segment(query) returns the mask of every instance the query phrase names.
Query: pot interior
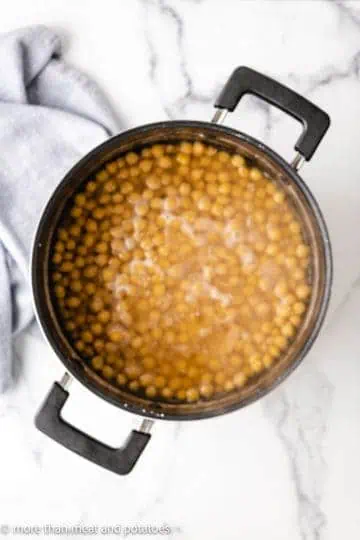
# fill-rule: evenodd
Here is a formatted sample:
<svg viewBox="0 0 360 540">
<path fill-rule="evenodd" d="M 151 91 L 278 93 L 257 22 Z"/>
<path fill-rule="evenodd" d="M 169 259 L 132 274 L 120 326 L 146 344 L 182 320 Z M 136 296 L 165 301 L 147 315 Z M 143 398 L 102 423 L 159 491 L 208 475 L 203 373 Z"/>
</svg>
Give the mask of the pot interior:
<svg viewBox="0 0 360 540">
<path fill-rule="evenodd" d="M 200 122 L 166 122 L 142 127 L 120 134 L 93 150 L 71 170 L 57 188 L 42 215 L 35 240 L 32 265 L 33 289 L 38 318 L 47 338 L 68 370 L 92 391 L 116 405 L 145 416 L 173 419 L 189 419 L 211 417 L 244 406 L 268 392 L 296 367 L 311 346 L 319 330 L 324 317 L 330 293 L 331 279 L 331 259 L 328 235 L 319 209 L 309 190 L 292 168 L 273 152 L 252 138 L 226 127 Z M 294 339 L 273 366 L 248 382 L 244 387 L 214 398 L 190 404 L 153 401 L 125 391 L 100 377 L 76 351 L 66 337 L 55 308 L 50 287 L 50 254 L 56 228 L 60 222 L 70 200 L 84 182 L 107 162 L 118 157 L 123 153 L 157 143 L 175 143 L 181 141 L 201 141 L 232 153 L 238 153 L 250 160 L 284 190 L 303 224 L 303 233 L 312 250 L 312 294 L 306 315 Z"/>
</svg>

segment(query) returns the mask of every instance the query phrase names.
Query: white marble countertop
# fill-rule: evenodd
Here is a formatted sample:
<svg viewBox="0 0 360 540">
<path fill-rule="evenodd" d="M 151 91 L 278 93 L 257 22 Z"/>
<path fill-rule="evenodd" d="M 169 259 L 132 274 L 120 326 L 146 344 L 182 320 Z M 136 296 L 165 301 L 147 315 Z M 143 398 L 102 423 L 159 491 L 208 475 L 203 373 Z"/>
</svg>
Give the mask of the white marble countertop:
<svg viewBox="0 0 360 540">
<path fill-rule="evenodd" d="M 0 32 L 33 23 L 45 23 L 59 30 L 65 37 L 65 58 L 97 79 L 111 99 L 125 128 L 165 118 L 210 119 L 214 97 L 234 67 L 243 63 L 271 75 L 307 96 L 330 114 L 333 125 L 311 163 L 305 165 L 301 173 L 317 197 L 328 223 L 333 245 L 335 272 L 332 302 L 326 324 L 310 354 L 291 377 L 267 397 L 241 411 L 212 420 L 185 423 L 157 422 L 150 444 L 132 474 L 121 478 L 90 464 L 45 438 L 33 428 L 33 415 L 53 381 L 61 376 L 64 368 L 49 347 L 27 333 L 16 344 L 16 386 L 0 400 L 0 522 L 12 524 L 95 525 L 171 525 L 174 537 L 189 540 L 339 540 L 357 540 L 360 536 L 360 241 L 357 236 L 360 229 L 360 2 L 293 0 L 121 0 L 75 0 L 69 3 L 62 0 L 10 0 L 1 7 Z M 138 426 L 138 418 L 109 405 L 74 383 L 64 416 L 109 444 L 120 445 L 130 428 Z M 293 144 L 301 128 L 280 112 L 247 98 L 236 113 L 229 118 L 229 124 L 253 134 L 289 159 L 293 158 Z"/>
</svg>

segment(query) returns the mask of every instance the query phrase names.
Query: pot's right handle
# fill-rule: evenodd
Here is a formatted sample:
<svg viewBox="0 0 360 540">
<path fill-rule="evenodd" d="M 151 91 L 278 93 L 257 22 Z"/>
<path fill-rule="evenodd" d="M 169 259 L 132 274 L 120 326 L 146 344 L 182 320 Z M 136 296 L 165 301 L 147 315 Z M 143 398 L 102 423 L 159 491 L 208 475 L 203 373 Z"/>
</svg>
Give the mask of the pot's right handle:
<svg viewBox="0 0 360 540">
<path fill-rule="evenodd" d="M 81 431 L 64 420 L 61 416 L 62 409 L 69 396 L 69 392 L 65 389 L 61 383 L 55 382 L 35 418 L 35 426 L 46 435 L 68 449 L 93 462 L 100 466 L 120 475 L 126 475 L 131 471 L 148 443 L 151 435 L 146 431 L 151 427 L 152 421 L 148 420 L 143 421 L 144 426 L 143 431 L 133 430 L 123 447 L 119 449 L 112 448 Z M 69 376 L 65 374 L 65 381 L 69 380 Z"/>
<path fill-rule="evenodd" d="M 272 79 L 247 67 L 244 66 L 236 68 L 230 77 L 218 98 L 215 104 L 216 108 L 233 112 L 236 107 L 243 96 L 248 93 L 252 94 L 277 107 L 292 116 L 303 124 L 304 128 L 303 132 L 299 139 L 296 143 L 295 148 L 307 161 L 310 160 L 326 132 L 330 124 L 330 118 L 325 112 L 303 97 L 292 90 Z M 218 119 L 221 113 L 215 115 L 214 122 Z"/>
</svg>

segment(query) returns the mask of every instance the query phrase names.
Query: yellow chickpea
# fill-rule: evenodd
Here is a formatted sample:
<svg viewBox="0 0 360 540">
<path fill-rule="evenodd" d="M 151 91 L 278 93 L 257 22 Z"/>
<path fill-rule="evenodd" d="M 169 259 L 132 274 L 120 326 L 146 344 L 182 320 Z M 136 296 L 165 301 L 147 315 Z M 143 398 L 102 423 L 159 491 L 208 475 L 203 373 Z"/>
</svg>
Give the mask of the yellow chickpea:
<svg viewBox="0 0 360 540">
<path fill-rule="evenodd" d="M 289 229 L 291 233 L 295 234 L 299 234 L 301 231 L 301 227 L 299 223 L 295 221 L 291 221 L 289 225 Z"/>
<path fill-rule="evenodd" d="M 180 151 L 185 154 L 191 154 L 193 150 L 193 147 L 191 143 L 189 142 L 181 142 L 179 146 Z"/>
<path fill-rule="evenodd" d="M 231 193 L 232 188 L 230 183 L 223 183 L 219 185 L 218 190 L 219 193 L 225 195 L 227 195 Z"/>
<path fill-rule="evenodd" d="M 173 397 L 174 393 L 170 388 L 166 387 L 162 389 L 161 392 L 162 397 L 166 399 L 166 400 L 170 400 Z"/>
<path fill-rule="evenodd" d="M 291 307 L 293 308 L 293 312 L 297 315 L 302 315 L 305 311 L 306 307 L 304 303 L 302 302 L 297 302 Z"/>
<path fill-rule="evenodd" d="M 120 373 L 119 373 L 116 378 L 116 381 L 118 385 L 123 386 L 127 383 L 127 378 L 124 374 Z"/>
<path fill-rule="evenodd" d="M 151 171 L 153 164 L 154 163 L 150 160 L 148 159 L 144 159 L 140 161 L 139 166 L 140 170 L 144 173 L 147 173 Z"/>
<path fill-rule="evenodd" d="M 53 255 L 52 260 L 52 262 L 55 264 L 59 265 L 62 262 L 63 258 L 63 254 L 59 252 L 57 252 Z"/>
<path fill-rule="evenodd" d="M 155 386 L 147 386 L 145 392 L 147 397 L 150 398 L 154 398 L 156 396 L 157 392 L 157 390 Z"/>
<path fill-rule="evenodd" d="M 212 384 L 206 383 L 202 383 L 203 384 L 200 384 L 199 392 L 200 390 L 200 395 L 205 398 L 209 398 L 213 395 L 214 391 L 214 388 Z"/>
<path fill-rule="evenodd" d="M 94 358 L 93 356 L 91 363 L 93 368 L 97 371 L 102 370 L 102 369 L 104 365 L 104 361 L 102 357 L 100 356 L 95 356 Z"/>
<path fill-rule="evenodd" d="M 154 296 L 159 297 L 164 295 L 166 290 L 165 285 L 161 283 L 159 283 L 154 286 L 152 291 Z"/>
<path fill-rule="evenodd" d="M 204 211 L 209 211 L 211 208 L 211 202 L 210 198 L 206 196 L 201 196 L 197 202 L 197 207 L 198 205 L 199 210 Z"/>
<path fill-rule="evenodd" d="M 274 337 L 273 341 L 274 345 L 280 349 L 284 349 L 286 347 L 287 343 L 287 338 L 288 336 L 286 334 L 288 330 L 288 329 L 283 330 L 285 329 L 287 325 L 285 325 L 282 329 L 283 335 L 278 335 Z M 292 326 L 290 325 L 289 325 L 290 327 Z"/>
<path fill-rule="evenodd" d="M 199 398 L 199 391 L 195 388 L 190 388 L 186 390 L 186 400 L 189 402 L 193 402 L 198 400 Z"/>
<path fill-rule="evenodd" d="M 65 288 L 63 286 L 59 285 L 56 285 L 54 289 L 56 297 L 59 299 L 61 299 L 65 297 Z"/>
<path fill-rule="evenodd" d="M 303 244 L 301 244 L 297 246 L 296 251 L 296 256 L 300 258 L 303 258 L 308 256 L 310 249 L 309 251 L 309 247 Z"/>
<path fill-rule="evenodd" d="M 156 144 L 152 146 L 150 152 L 151 150 L 152 155 L 157 158 L 163 155 L 165 150 L 163 145 L 157 144 Z"/>
<path fill-rule="evenodd" d="M 138 391 L 140 386 L 138 381 L 134 380 L 133 380 L 129 382 L 129 388 L 132 392 L 136 392 Z"/>
<path fill-rule="evenodd" d="M 242 156 L 238 155 L 234 155 L 231 159 L 231 163 L 234 167 L 238 168 L 239 167 L 243 167 L 245 164 L 245 160 Z"/>
<path fill-rule="evenodd" d="M 172 161 L 170 157 L 168 156 L 160 156 L 157 162 L 159 167 L 162 169 L 168 169 L 172 167 Z"/>
<path fill-rule="evenodd" d="M 146 215 L 147 214 L 149 210 L 149 206 L 147 203 L 143 202 L 138 204 L 137 204 L 135 208 L 135 211 L 137 215 L 142 217 Z"/>
<path fill-rule="evenodd" d="M 137 163 L 139 159 L 138 155 L 134 152 L 130 152 L 125 155 L 125 160 L 129 165 L 133 165 Z"/>
<path fill-rule="evenodd" d="M 311 293 L 311 289 L 310 286 L 303 284 L 305 285 L 300 285 L 296 288 L 295 293 L 297 297 L 298 298 L 302 300 L 307 298 L 310 294 Z"/>
<path fill-rule="evenodd" d="M 200 156 L 204 154 L 205 150 L 205 145 L 202 143 L 198 141 L 197 141 L 193 144 L 193 148 L 192 150 L 194 155 L 196 156 Z"/>
<path fill-rule="evenodd" d="M 80 193 L 75 196 L 75 202 L 77 206 L 81 207 L 85 206 L 86 202 L 86 195 L 82 193 Z"/>
<path fill-rule="evenodd" d="M 104 377 L 104 378 L 108 379 L 112 379 L 115 375 L 115 371 L 112 367 L 108 365 L 104 365 L 102 369 L 102 373 Z"/>
<path fill-rule="evenodd" d="M 123 341 L 124 337 L 124 333 L 120 330 L 113 329 L 108 332 L 108 336 L 111 341 L 115 343 L 119 343 Z"/>
<path fill-rule="evenodd" d="M 236 388 L 240 388 L 245 385 L 246 380 L 246 376 L 243 372 L 239 372 L 234 375 L 233 380 L 234 384 Z"/>
</svg>

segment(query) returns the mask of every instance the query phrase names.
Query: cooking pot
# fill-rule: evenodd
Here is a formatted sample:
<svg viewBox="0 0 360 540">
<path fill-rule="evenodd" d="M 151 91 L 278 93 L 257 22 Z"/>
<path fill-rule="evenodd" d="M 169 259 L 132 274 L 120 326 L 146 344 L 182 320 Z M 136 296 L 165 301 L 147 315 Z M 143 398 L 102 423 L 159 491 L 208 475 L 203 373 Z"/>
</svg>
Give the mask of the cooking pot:
<svg viewBox="0 0 360 540">
<path fill-rule="evenodd" d="M 310 191 L 297 172 L 303 163 L 310 160 L 331 123 L 328 115 L 303 97 L 273 80 L 247 67 L 239 67 L 231 75 L 215 104 L 217 110 L 212 122 L 192 121 L 168 121 L 141 126 L 113 137 L 94 149 L 70 170 L 52 195 L 41 217 L 35 237 L 32 258 L 32 285 L 37 319 L 49 343 L 66 368 L 66 372 L 60 382 L 55 382 L 36 416 L 35 422 L 38 429 L 72 451 L 118 474 L 129 473 L 148 443 L 153 419 L 187 420 L 207 418 L 226 413 L 247 405 L 265 395 L 285 378 L 301 361 L 312 345 L 322 325 L 330 296 L 332 273 L 332 262 L 329 236 L 318 205 Z M 71 345 L 64 332 L 55 309 L 50 284 L 50 255 L 56 229 L 73 196 L 87 179 L 106 163 L 129 151 L 157 143 L 173 143 L 185 140 L 205 142 L 229 152 L 243 155 L 279 184 L 286 193 L 289 201 L 296 210 L 302 222 L 304 234 L 312 249 L 312 294 L 306 315 L 293 341 L 275 364 L 243 387 L 216 398 L 187 404 L 163 402 L 147 399 L 115 386 L 98 375 Z M 139 429 L 133 430 L 122 449 L 111 448 L 66 422 L 61 416 L 62 409 L 69 396 L 68 386 L 73 377 L 98 396 L 121 408 L 145 417 Z M 303 132 L 295 147 L 297 154 L 291 165 L 261 142 L 243 133 L 220 124 L 228 112 L 234 110 L 242 97 L 247 93 L 253 94 L 284 111 L 303 124 Z"/>
</svg>

